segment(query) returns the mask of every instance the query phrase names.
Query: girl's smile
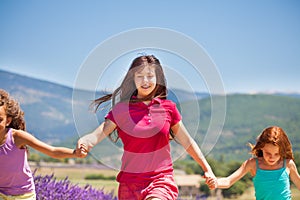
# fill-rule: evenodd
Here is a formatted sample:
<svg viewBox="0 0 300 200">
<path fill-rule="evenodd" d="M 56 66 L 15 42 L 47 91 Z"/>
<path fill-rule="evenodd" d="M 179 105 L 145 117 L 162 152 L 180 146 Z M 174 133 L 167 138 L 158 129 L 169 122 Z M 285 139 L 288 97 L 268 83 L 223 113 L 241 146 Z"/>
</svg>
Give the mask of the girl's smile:
<svg viewBox="0 0 300 200">
<path fill-rule="evenodd" d="M 137 97 L 139 98 L 143 98 L 147 96 L 155 89 L 156 85 L 156 78 L 155 67 L 151 66 L 145 66 L 142 70 L 135 73 L 134 76 L 134 81 L 138 92 Z"/>
</svg>

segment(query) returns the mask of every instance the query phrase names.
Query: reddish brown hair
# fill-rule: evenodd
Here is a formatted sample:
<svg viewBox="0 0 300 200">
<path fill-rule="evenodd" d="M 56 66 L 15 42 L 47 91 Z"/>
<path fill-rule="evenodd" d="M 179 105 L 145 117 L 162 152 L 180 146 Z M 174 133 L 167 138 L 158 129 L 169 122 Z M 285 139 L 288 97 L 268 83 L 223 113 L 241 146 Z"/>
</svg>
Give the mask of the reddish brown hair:
<svg viewBox="0 0 300 200">
<path fill-rule="evenodd" d="M 282 160 L 283 159 L 294 159 L 294 155 L 293 155 L 291 142 L 290 142 L 288 137 L 282 128 L 281 128 L 277 126 L 272 126 L 263 130 L 263 132 L 258 136 L 257 140 L 256 145 L 252 146 L 252 150 L 251 152 L 254 156 L 258 157 L 262 157 L 263 153 L 261 149 L 266 145 L 264 144 L 272 144 L 279 147 L 279 152 Z"/>
</svg>

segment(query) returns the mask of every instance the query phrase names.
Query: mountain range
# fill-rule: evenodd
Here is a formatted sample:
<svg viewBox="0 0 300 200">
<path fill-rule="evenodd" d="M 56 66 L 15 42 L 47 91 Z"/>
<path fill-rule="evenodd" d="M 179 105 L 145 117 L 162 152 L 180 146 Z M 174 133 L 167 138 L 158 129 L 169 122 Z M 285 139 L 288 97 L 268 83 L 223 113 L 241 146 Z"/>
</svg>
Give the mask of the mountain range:
<svg viewBox="0 0 300 200">
<path fill-rule="evenodd" d="M 65 86 L 50 82 L 29 77 L 6 71 L 0 70 L 1 89 L 8 91 L 13 97 L 19 101 L 21 106 L 25 113 L 27 130 L 38 138 L 50 144 L 57 145 L 63 145 L 74 147 L 78 138 L 82 135 L 96 128 L 102 120 L 107 110 L 106 111 L 94 113 L 90 107 L 92 100 L 101 95 L 102 91 L 93 92 L 93 91 L 78 90 Z M 300 94 L 291 94 L 279 93 L 277 94 L 230 94 L 226 95 L 226 111 L 225 120 L 220 135 L 208 155 L 217 158 L 222 158 L 234 160 L 244 159 L 248 157 L 249 147 L 247 147 L 247 142 L 255 143 L 255 139 L 262 129 L 268 126 L 275 125 L 281 126 L 288 134 L 292 142 L 294 151 L 300 151 L 300 139 L 299 135 L 300 129 Z M 192 93 L 185 91 L 174 89 L 169 89 L 170 93 L 168 97 L 178 104 L 179 109 L 184 107 L 186 115 L 183 115 L 184 122 L 187 128 L 193 128 L 197 123 L 195 139 L 201 147 L 204 138 L 205 138 L 212 114 L 211 95 L 207 93 Z M 110 155 L 111 146 L 110 141 L 105 141 L 103 145 L 99 145 L 95 150 L 95 155 L 106 152 L 106 155 Z M 198 119 L 189 114 L 197 112 L 193 106 L 195 101 L 200 107 L 200 114 Z M 120 143 L 113 146 L 118 152 Z M 225 98 L 215 94 L 214 98 Z"/>
</svg>

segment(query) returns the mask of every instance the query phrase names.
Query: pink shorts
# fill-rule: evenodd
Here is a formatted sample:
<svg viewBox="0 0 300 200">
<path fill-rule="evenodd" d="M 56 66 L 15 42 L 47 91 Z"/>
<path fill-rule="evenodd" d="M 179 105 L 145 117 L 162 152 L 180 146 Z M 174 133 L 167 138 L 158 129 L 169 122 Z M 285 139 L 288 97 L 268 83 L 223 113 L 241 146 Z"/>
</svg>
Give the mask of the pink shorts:
<svg viewBox="0 0 300 200">
<path fill-rule="evenodd" d="M 172 175 L 166 175 L 166 176 L 156 179 L 149 183 L 119 183 L 118 198 L 120 200 L 144 200 L 148 198 L 153 197 L 159 198 L 163 200 L 173 200 L 177 199 L 178 195 L 178 189 L 176 184 Z"/>
</svg>

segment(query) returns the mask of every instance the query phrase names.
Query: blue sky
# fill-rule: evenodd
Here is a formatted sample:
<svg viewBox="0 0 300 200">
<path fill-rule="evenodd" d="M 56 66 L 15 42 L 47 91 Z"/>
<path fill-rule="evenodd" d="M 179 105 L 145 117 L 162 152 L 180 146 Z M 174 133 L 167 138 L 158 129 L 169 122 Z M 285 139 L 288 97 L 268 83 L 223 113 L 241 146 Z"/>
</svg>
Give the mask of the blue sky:
<svg viewBox="0 0 300 200">
<path fill-rule="evenodd" d="M 83 63 L 97 46 L 110 38 L 127 31 L 148 27 L 154 27 L 176 31 L 190 38 L 202 47 L 215 64 L 223 83 L 225 93 L 274 92 L 300 92 L 300 2 L 295 0 L 282 1 L 274 0 L 235 1 L 231 0 L 227 1 L 162 1 L 158 0 L 146 1 L 84 1 L 74 0 L 34 1 L 0 0 L 0 69 L 7 70 L 73 87 Z M 175 62 L 176 59 L 168 60 L 171 56 L 166 56 L 162 53 L 158 53 L 158 58 L 167 65 L 176 67 L 181 61 Z M 205 80 L 205 76 L 202 80 L 192 80 L 187 84 L 202 85 Z M 127 54 L 126 65 L 133 58 L 133 54 Z M 176 81 L 170 80 L 169 86 L 177 87 Z M 193 74 L 182 74 L 187 81 Z M 126 71 L 125 67 L 118 71 Z M 124 55 L 120 55 L 121 61 Z M 103 53 L 103 57 L 107 56 Z"/>
</svg>

